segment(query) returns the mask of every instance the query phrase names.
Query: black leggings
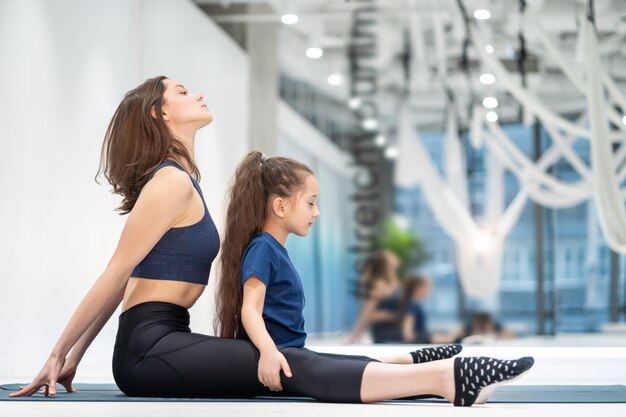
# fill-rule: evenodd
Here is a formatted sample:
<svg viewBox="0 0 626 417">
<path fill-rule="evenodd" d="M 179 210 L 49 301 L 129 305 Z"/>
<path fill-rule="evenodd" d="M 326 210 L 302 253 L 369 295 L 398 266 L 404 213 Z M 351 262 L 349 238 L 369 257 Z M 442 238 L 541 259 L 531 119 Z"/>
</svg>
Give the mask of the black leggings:
<svg viewBox="0 0 626 417">
<path fill-rule="evenodd" d="M 180 305 L 161 301 L 150 301 L 135 305 L 120 314 L 113 356 L 112 368 L 115 381 L 120 390 L 128 396 L 149 397 L 212 398 L 247 398 L 257 396 L 286 396 L 311 397 L 324 402 L 361 402 L 360 391 L 363 372 L 368 363 L 377 360 L 368 357 L 318 353 L 305 348 L 280 348 L 292 371 L 292 377 L 288 378 L 281 372 L 282 392 L 274 392 L 262 385 L 257 376 L 259 352 L 253 344 L 244 340 L 223 338 L 192 332 L 189 327 L 189 311 Z"/>
</svg>

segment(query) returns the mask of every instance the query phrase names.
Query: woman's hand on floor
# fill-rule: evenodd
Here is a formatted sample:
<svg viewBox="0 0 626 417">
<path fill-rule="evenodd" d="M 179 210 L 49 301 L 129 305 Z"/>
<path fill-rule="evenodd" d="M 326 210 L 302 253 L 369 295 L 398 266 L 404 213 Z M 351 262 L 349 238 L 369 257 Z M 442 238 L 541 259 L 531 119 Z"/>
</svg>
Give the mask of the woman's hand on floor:
<svg viewBox="0 0 626 417">
<path fill-rule="evenodd" d="M 57 383 L 63 385 L 67 392 L 77 392 L 72 386 L 72 382 L 75 376 L 77 368 L 77 364 L 75 364 L 69 360 L 66 361 L 60 374 L 58 378 Z M 45 394 L 45 390 L 49 387 L 45 386 L 39 393 L 41 394 Z M 23 389 L 23 385 L 18 388 Z"/>
<path fill-rule="evenodd" d="M 70 362 L 67 367 L 64 366 L 67 359 L 53 356 L 50 356 L 37 376 L 28 386 L 21 386 L 19 391 L 9 394 L 9 397 L 18 397 L 26 395 L 29 396 L 38 391 L 41 386 L 46 387 L 40 392 L 46 395 L 56 395 L 56 385 L 57 381 L 63 385 L 70 393 L 75 391 L 71 386 L 72 381 L 76 371 L 76 367 Z"/>
<path fill-rule="evenodd" d="M 77 364 L 72 361 L 68 359 L 65 363 L 59 376 L 57 382 L 63 386 L 68 392 L 77 392 L 72 386 L 72 382 L 76 374 Z"/>
</svg>

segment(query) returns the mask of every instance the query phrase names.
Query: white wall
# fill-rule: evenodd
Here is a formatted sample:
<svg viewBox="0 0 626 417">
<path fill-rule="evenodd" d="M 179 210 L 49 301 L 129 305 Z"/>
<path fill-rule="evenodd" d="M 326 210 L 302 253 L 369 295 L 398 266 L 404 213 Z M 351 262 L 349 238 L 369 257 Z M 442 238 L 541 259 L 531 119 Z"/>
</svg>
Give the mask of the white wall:
<svg viewBox="0 0 626 417">
<path fill-rule="evenodd" d="M 201 186 L 214 221 L 222 231 L 223 198 L 235 165 L 247 150 L 247 58 L 237 45 L 188 0 L 124 0 L 94 1 L 0 0 L 0 274 L 0 383 L 25 382 L 39 371 L 81 299 L 107 265 L 127 216 L 119 216 L 115 210 L 122 198 L 110 193 L 110 187 L 103 178 L 101 186 L 94 182 L 104 131 L 123 94 L 150 77 L 164 75 L 182 82 L 193 92 L 205 92 L 205 100 L 214 115 L 214 122 L 198 132 L 196 139 L 196 159 L 202 175 Z M 111 358 L 119 308 L 93 343 L 80 366 L 76 381 L 111 380 Z M 192 309 L 192 330 L 211 334 L 214 270 L 207 291 Z"/>
</svg>

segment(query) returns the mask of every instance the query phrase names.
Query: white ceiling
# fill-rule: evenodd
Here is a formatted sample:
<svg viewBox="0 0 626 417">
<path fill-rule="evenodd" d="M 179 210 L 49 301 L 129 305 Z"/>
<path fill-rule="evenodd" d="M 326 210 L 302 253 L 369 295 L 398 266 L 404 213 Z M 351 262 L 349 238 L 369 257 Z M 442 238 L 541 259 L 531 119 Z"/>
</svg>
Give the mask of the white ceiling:
<svg viewBox="0 0 626 417">
<path fill-rule="evenodd" d="M 449 85 L 460 105 L 461 117 L 466 118 L 465 110 L 471 97 L 468 80 L 459 67 L 465 30 L 456 0 L 378 0 L 377 59 L 379 93 L 377 102 L 382 113 L 382 128 L 395 126 L 396 103 L 404 85 L 400 56 L 404 49 L 403 32 L 406 28 L 412 30 L 412 57 L 423 56 L 412 68 L 411 102 L 415 109 L 416 122 L 426 129 L 442 126 L 445 107 L 445 95 L 441 87 L 443 79 Z M 230 14 L 226 19 L 214 14 L 214 19 L 263 24 L 276 24 L 280 26 L 278 51 L 281 70 L 297 78 L 305 80 L 328 94 L 343 100 L 349 100 L 347 82 L 339 86 L 330 86 L 325 79 L 331 72 L 341 72 L 347 77 L 346 46 L 349 42 L 353 7 L 367 2 L 332 0 L 297 0 L 293 2 L 300 21 L 294 25 L 282 25 L 279 18 L 289 5 L 283 0 L 261 1 L 194 0 L 198 3 L 225 6 L 225 13 L 230 4 L 253 3 L 267 3 L 275 12 L 261 15 Z M 526 31 L 527 50 L 537 61 L 537 70 L 529 73 L 527 83 L 551 108 L 563 113 L 574 113 L 582 111 L 585 105 L 583 98 L 567 80 L 550 57 L 546 56 L 532 31 Z M 604 46 L 602 51 L 603 61 L 620 86 L 626 88 L 626 0 L 595 0 L 596 27 Z M 464 0 L 463 4 L 471 15 L 475 9 L 483 8 L 491 11 L 491 18 L 481 22 L 500 60 L 514 60 L 518 44 L 519 0 Z M 574 55 L 577 36 L 577 15 L 586 9 L 587 2 L 580 0 L 526 0 L 527 11 L 536 13 L 551 38 L 565 54 Z M 475 54 L 470 50 L 470 58 L 477 66 L 471 72 L 469 81 L 479 100 L 487 93 L 498 97 L 500 104 L 498 110 L 501 120 L 514 120 L 517 116 L 517 105 L 498 85 L 484 86 L 477 80 L 482 71 Z M 304 53 L 314 33 L 320 34 L 324 56 L 318 60 L 309 60 Z M 445 56 L 447 74 L 442 78 L 439 56 Z"/>
</svg>

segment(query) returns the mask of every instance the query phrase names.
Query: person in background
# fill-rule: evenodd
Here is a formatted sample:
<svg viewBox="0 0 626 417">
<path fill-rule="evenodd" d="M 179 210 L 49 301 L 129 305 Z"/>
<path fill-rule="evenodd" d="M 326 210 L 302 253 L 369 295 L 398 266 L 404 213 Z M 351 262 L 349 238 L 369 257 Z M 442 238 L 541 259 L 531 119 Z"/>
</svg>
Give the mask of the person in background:
<svg viewBox="0 0 626 417">
<path fill-rule="evenodd" d="M 402 301 L 399 308 L 402 330 L 402 340 L 406 343 L 431 343 L 431 336 L 428 331 L 426 314 L 422 304 L 424 299 L 428 297 L 432 290 L 432 283 L 430 279 L 424 276 L 417 274 L 408 274 L 404 281 Z"/>
<path fill-rule="evenodd" d="M 487 312 L 474 312 L 466 323 L 461 334 L 454 339 L 459 343 L 461 342 L 472 344 L 481 344 L 499 339 L 512 339 L 517 336 L 511 331 L 503 327 L 502 324 L 495 320 L 491 314 Z"/>
<path fill-rule="evenodd" d="M 402 333 L 397 319 L 401 294 L 401 287 L 398 275 L 398 270 L 400 266 L 400 259 L 394 252 L 384 249 L 376 252 L 366 259 L 361 275 L 359 295 L 365 298 L 358 320 L 346 343 L 351 344 L 360 340 L 366 330 L 370 329 L 374 343 L 398 343 L 402 341 Z"/>
<path fill-rule="evenodd" d="M 423 305 L 425 300 L 431 294 L 433 285 L 432 281 L 429 277 L 422 275 L 413 273 L 406 276 L 404 281 L 402 302 L 401 300 L 399 319 L 402 332 L 402 342 L 407 343 L 430 344 L 445 344 L 454 342 L 456 338 L 455 334 L 429 331 L 427 315 Z"/>
</svg>

